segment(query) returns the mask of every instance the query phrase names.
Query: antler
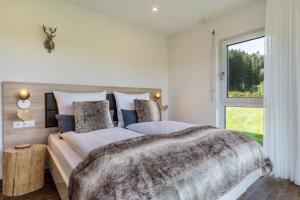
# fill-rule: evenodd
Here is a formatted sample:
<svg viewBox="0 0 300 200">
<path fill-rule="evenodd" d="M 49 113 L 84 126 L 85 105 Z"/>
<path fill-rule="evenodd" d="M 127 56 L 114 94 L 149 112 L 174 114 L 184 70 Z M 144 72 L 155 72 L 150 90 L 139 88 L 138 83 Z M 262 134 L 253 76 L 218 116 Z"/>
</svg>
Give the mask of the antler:
<svg viewBox="0 0 300 200">
<path fill-rule="evenodd" d="M 45 25 L 43 25 L 43 30 L 47 36 L 48 37 L 50 37 L 49 33 L 47 31 L 47 27 L 46 29 Z"/>
<path fill-rule="evenodd" d="M 54 31 L 52 27 L 49 28 L 49 29 L 52 34 L 56 32 L 57 28 L 54 29 Z"/>
<path fill-rule="evenodd" d="M 54 31 L 52 27 L 49 27 L 50 33 L 51 31 L 51 36 L 52 38 L 56 36 L 56 35 L 53 34 L 56 32 L 57 28 L 54 29 Z"/>
</svg>

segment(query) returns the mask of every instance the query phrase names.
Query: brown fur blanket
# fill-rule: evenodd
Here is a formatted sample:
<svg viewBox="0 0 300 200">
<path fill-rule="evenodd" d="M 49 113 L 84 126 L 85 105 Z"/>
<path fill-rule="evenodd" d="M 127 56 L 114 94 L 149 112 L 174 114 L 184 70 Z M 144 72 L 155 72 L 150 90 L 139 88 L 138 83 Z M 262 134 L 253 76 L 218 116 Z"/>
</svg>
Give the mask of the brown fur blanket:
<svg viewBox="0 0 300 200">
<path fill-rule="evenodd" d="M 271 164 L 264 154 L 261 146 L 247 137 L 235 132 L 208 127 L 194 127 L 175 133 L 163 135 L 152 135 L 134 138 L 110 144 L 93 150 L 73 171 L 70 178 L 69 187 L 69 200 L 153 200 L 162 199 L 195 200 L 212 200 L 217 199 L 230 190 L 239 183 L 250 173 L 258 168 L 262 168 L 268 173 L 272 168 Z"/>
</svg>

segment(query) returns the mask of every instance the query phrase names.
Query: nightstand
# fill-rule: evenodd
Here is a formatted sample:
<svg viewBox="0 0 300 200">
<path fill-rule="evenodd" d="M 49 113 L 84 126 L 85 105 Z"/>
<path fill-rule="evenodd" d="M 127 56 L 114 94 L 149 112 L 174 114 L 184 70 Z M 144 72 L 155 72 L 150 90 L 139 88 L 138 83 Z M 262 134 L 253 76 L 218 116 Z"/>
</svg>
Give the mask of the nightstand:
<svg viewBox="0 0 300 200">
<path fill-rule="evenodd" d="M 7 196 L 17 196 L 25 194 L 34 191 L 43 187 L 44 185 L 45 156 L 46 152 L 46 145 L 40 144 L 32 144 L 29 148 L 19 149 L 15 149 L 14 147 L 6 148 L 3 154 L 3 194 Z"/>
</svg>

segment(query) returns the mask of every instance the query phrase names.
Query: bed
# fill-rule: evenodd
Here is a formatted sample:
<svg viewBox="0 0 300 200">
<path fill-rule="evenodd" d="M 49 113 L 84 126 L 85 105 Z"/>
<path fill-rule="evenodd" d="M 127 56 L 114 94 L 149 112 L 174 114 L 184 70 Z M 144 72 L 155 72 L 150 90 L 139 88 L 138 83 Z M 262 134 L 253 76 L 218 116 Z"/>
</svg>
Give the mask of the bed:
<svg viewBox="0 0 300 200">
<path fill-rule="evenodd" d="M 263 173 L 270 169 L 268 160 L 264 159 L 261 149 L 256 143 L 238 134 L 212 127 L 171 121 L 157 121 L 132 124 L 124 128 L 114 127 L 81 134 L 70 132 L 63 134 L 61 139 L 59 134 L 51 134 L 48 139 L 49 167 L 61 198 L 62 199 L 104 199 L 208 199 L 235 200 L 244 193 L 248 187 L 261 177 Z M 126 168 L 125 174 L 132 174 L 145 168 L 149 169 L 149 162 L 144 162 L 145 158 L 150 160 L 150 165 L 158 171 L 168 165 L 170 171 L 162 173 L 170 176 L 165 180 L 171 181 L 173 173 L 178 174 L 178 170 L 172 172 L 172 164 L 183 167 L 187 172 L 180 172 L 191 179 L 194 184 L 190 184 L 186 177 L 176 180 L 177 188 L 175 192 L 170 187 L 173 183 L 162 190 L 160 196 L 148 193 L 148 187 L 154 179 L 146 181 L 139 181 L 136 186 L 131 186 L 130 190 L 137 186 L 139 191 L 129 191 L 126 181 L 134 180 L 136 176 L 122 177 L 124 183 L 121 184 L 122 192 L 118 191 L 112 192 L 120 179 L 118 171 Z M 220 168 L 221 164 L 212 155 L 210 159 L 202 152 L 196 152 L 182 156 L 176 156 L 191 150 L 200 150 L 199 146 L 214 146 L 214 142 L 219 148 L 217 155 L 224 153 L 224 162 L 230 162 L 234 166 L 244 162 L 248 163 L 247 159 L 235 160 L 225 158 L 233 155 L 241 158 L 240 153 L 241 149 L 253 150 L 254 154 L 245 154 L 250 160 L 251 166 L 248 170 L 247 165 L 241 165 L 241 173 L 234 167 L 229 167 L 227 176 L 237 177 L 234 181 L 219 186 L 213 190 L 209 187 L 213 183 L 200 181 L 206 175 L 203 180 L 210 179 L 206 172 L 210 168 Z M 46 98 L 46 124 L 55 126 L 54 115 L 56 107 L 52 93 L 47 93 Z M 195 155 L 191 172 L 199 166 L 202 171 L 195 174 L 190 173 L 188 162 L 180 159 Z M 215 183 L 219 184 L 228 179 L 221 177 L 214 177 Z M 114 98 L 110 95 L 111 109 L 116 113 Z M 208 168 L 198 160 L 202 155 L 204 162 L 211 163 Z M 159 167 L 156 162 L 159 158 L 166 163 Z M 143 184 L 148 185 L 145 191 L 139 187 Z M 167 161 L 169 155 L 176 160 Z M 216 173 L 210 169 L 210 175 Z M 206 188 L 202 189 L 203 184 L 207 184 Z M 99 193 L 106 194 L 99 198 Z M 128 190 L 124 195 L 124 187 Z M 145 177 L 150 174 L 146 171 Z M 160 152 L 166 152 L 159 156 Z M 206 198 L 206 192 L 210 193 Z M 108 182 L 114 180 L 113 184 Z"/>
<path fill-rule="evenodd" d="M 76 167 L 79 163 L 83 161 L 86 155 L 88 148 L 93 149 L 93 147 L 89 147 L 87 148 L 85 144 L 79 144 L 78 142 L 80 137 L 70 142 L 72 134 L 72 133 L 66 136 L 64 140 L 60 139 L 58 134 L 50 134 L 48 141 L 48 149 L 50 158 L 49 163 L 50 170 L 53 177 L 57 186 L 59 193 L 62 199 L 69 199 L 67 198 L 69 179 L 72 172 Z M 256 169 L 245 177 L 239 184 L 234 187 L 228 192 L 218 199 L 223 200 L 232 200 L 236 199 L 244 193 L 250 185 L 254 183 L 258 179 L 262 176 L 262 169 Z M 109 130 L 109 132 L 116 131 L 117 135 L 122 132 L 129 135 L 133 137 L 138 137 L 142 135 L 139 133 L 119 128 L 113 128 L 116 130 Z M 91 135 L 101 135 L 101 131 L 99 133 L 91 133 Z M 74 146 L 77 148 L 81 146 L 81 150 L 74 150 Z M 118 139 L 114 138 L 113 141 L 118 141 Z M 102 131 L 102 133 L 105 132 L 107 133 L 107 130 Z M 90 139 L 94 137 L 95 136 L 91 136 Z"/>
</svg>

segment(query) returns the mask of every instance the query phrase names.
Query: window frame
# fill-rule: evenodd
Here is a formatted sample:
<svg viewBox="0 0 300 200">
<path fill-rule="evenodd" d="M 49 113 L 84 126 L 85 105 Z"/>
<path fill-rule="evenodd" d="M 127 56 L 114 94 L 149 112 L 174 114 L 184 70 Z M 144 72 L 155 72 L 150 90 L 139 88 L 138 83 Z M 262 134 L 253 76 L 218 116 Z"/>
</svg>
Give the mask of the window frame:
<svg viewBox="0 0 300 200">
<path fill-rule="evenodd" d="M 259 31 L 257 32 L 248 34 L 233 38 L 222 42 L 222 51 L 221 72 L 224 72 L 224 77 L 222 81 L 221 79 L 221 103 L 226 104 L 226 106 L 239 106 L 248 107 L 252 106 L 257 107 L 263 107 L 263 97 L 255 98 L 228 98 L 227 93 L 228 95 L 228 68 L 229 70 L 228 61 L 228 55 L 227 48 L 228 46 L 240 43 L 249 41 L 260 38 L 265 37 L 265 32 L 263 31 Z"/>
<path fill-rule="evenodd" d="M 228 98 L 227 94 L 228 80 L 228 56 L 227 47 L 231 45 L 249 41 L 260 38 L 265 37 L 265 33 L 264 29 L 260 29 L 260 30 L 250 33 L 245 34 L 235 37 L 221 41 L 221 61 L 219 79 L 220 77 L 220 108 L 218 112 L 219 116 L 219 124 L 222 128 L 226 128 L 226 107 L 240 107 L 259 108 L 263 108 L 263 97 L 255 98 Z M 222 72 L 224 73 L 223 78 L 222 80 L 221 76 Z"/>
</svg>

